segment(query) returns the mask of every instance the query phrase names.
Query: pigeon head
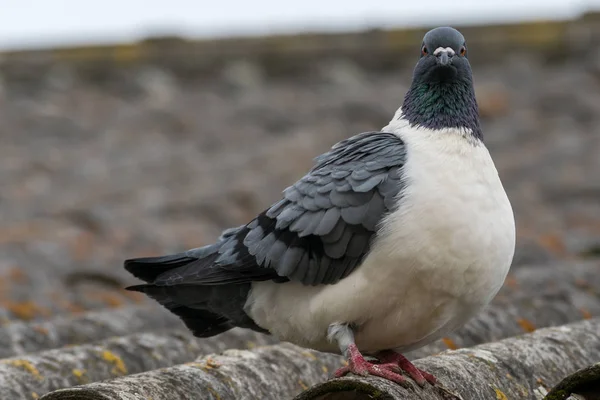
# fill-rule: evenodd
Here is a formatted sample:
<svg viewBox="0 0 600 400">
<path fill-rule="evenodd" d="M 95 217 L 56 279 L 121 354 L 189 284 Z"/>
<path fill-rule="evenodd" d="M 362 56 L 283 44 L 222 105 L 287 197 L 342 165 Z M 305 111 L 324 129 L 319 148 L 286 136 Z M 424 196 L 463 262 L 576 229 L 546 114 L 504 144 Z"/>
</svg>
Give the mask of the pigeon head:
<svg viewBox="0 0 600 400">
<path fill-rule="evenodd" d="M 467 44 L 463 35 L 455 29 L 450 27 L 439 27 L 426 32 L 420 47 L 420 57 L 415 66 L 411 86 L 405 97 L 402 109 L 402 116 L 409 121 L 411 125 L 440 130 L 446 128 L 462 128 L 481 140 L 481 132 L 479 121 L 478 108 L 474 91 L 471 67 L 467 57 Z"/>
<path fill-rule="evenodd" d="M 421 56 L 415 69 L 415 78 L 420 81 L 437 82 L 451 81 L 457 79 L 466 78 L 471 76 L 471 71 L 467 56 L 466 40 L 461 33 L 454 29 L 449 27 L 440 27 L 430 31 L 424 36 L 422 45 L 420 50 Z"/>
</svg>

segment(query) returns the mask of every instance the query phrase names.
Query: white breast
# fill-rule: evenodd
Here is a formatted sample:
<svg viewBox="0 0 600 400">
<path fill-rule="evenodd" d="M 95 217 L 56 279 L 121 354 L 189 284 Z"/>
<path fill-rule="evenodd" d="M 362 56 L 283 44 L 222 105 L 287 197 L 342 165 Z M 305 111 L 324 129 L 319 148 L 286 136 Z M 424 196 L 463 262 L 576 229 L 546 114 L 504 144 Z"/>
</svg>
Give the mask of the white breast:
<svg viewBox="0 0 600 400">
<path fill-rule="evenodd" d="M 387 129 L 397 133 L 407 145 L 407 162 L 403 171 L 406 187 L 399 198 L 399 208 L 386 218 L 368 256 L 360 267 L 345 279 L 334 285 L 307 287 L 297 283 L 275 284 L 268 282 L 255 283 L 246 307 L 250 316 L 281 339 L 325 351 L 337 351 L 337 345 L 326 341 L 327 326 L 336 322 L 351 322 L 361 326 L 355 336 L 359 349 L 368 352 L 391 348 L 408 351 L 435 340 L 464 323 L 492 299 L 503 283 L 513 258 L 515 242 L 515 228 L 512 210 L 486 146 L 456 130 L 442 132 L 411 128 L 402 120 L 397 120 Z"/>
</svg>

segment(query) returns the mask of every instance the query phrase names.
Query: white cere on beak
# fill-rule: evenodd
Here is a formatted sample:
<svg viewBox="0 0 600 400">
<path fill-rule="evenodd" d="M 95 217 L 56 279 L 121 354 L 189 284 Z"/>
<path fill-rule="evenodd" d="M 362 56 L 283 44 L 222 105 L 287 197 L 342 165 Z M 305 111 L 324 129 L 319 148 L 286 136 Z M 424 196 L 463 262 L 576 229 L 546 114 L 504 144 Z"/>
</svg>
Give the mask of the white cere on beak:
<svg viewBox="0 0 600 400">
<path fill-rule="evenodd" d="M 450 47 L 438 47 L 432 54 L 436 56 L 442 52 L 446 52 L 447 53 L 449 57 L 455 55 L 455 51 Z"/>
</svg>

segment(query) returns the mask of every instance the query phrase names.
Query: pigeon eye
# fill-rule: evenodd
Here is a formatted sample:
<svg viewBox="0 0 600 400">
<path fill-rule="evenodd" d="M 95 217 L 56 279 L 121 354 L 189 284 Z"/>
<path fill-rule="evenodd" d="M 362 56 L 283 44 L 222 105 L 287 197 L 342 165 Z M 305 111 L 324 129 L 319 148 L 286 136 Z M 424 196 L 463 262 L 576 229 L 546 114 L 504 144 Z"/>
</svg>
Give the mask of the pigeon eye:
<svg viewBox="0 0 600 400">
<path fill-rule="evenodd" d="M 463 56 L 467 55 L 466 54 L 466 47 L 462 46 L 464 47 L 461 47 L 460 51 L 460 55 Z"/>
<path fill-rule="evenodd" d="M 426 46 L 423 46 L 421 50 L 423 56 L 427 55 L 428 54 L 428 50 Z"/>
</svg>

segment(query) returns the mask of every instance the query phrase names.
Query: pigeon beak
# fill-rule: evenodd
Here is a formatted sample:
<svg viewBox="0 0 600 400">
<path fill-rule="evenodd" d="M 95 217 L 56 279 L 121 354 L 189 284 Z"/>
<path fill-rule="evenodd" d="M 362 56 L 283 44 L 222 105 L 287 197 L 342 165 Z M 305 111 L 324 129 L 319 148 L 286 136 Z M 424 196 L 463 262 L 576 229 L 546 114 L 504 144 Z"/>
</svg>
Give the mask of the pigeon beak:
<svg viewBox="0 0 600 400">
<path fill-rule="evenodd" d="M 441 50 L 437 55 L 437 61 L 439 65 L 446 66 L 452 63 L 452 60 L 453 54 L 450 54 L 450 52 L 445 50 Z"/>
</svg>

